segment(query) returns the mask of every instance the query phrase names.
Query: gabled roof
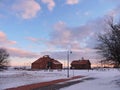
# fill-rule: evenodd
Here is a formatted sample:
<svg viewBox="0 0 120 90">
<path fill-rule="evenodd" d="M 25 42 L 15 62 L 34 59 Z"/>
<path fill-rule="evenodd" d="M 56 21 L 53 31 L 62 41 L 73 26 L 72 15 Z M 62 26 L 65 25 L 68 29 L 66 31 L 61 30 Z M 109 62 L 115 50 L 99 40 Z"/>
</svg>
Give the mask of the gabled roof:
<svg viewBox="0 0 120 90">
<path fill-rule="evenodd" d="M 88 60 L 74 60 L 74 62 L 73 60 L 71 64 L 90 64 L 90 61 Z"/>
<path fill-rule="evenodd" d="M 53 59 L 52 63 L 53 62 L 55 64 L 63 64 L 58 61 Z"/>
<path fill-rule="evenodd" d="M 42 57 L 33 62 L 34 63 L 38 64 L 36 63 L 42 63 L 44 61 L 48 61 L 46 62 L 50 61 L 55 64 L 63 64 L 58 61 L 52 58 L 51 58 L 47 55 L 46 55 Z"/>
</svg>

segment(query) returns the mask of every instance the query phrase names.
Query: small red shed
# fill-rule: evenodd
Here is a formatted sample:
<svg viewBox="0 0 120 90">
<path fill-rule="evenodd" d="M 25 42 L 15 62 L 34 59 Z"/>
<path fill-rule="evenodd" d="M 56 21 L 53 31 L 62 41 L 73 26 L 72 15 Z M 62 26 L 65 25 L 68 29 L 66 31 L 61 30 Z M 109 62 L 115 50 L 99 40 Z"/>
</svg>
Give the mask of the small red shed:
<svg viewBox="0 0 120 90">
<path fill-rule="evenodd" d="M 89 60 L 85 60 L 83 59 L 81 60 L 76 60 L 72 61 L 71 65 L 71 69 L 91 69 L 91 64 Z"/>
</svg>

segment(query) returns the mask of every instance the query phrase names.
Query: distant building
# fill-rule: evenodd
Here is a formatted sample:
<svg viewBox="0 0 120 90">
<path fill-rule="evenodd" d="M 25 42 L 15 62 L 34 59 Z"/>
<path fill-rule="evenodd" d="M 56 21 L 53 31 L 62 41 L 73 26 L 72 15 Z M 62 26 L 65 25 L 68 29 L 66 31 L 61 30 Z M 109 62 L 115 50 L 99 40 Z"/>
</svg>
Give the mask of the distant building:
<svg viewBox="0 0 120 90">
<path fill-rule="evenodd" d="M 61 63 L 58 61 L 49 57 L 49 55 L 46 55 L 42 57 L 32 63 L 31 68 L 34 69 L 62 69 L 62 63 Z"/>
<path fill-rule="evenodd" d="M 89 60 L 84 60 L 82 57 L 82 60 L 76 60 L 72 61 L 71 65 L 71 69 L 91 69 L 91 64 Z"/>
</svg>

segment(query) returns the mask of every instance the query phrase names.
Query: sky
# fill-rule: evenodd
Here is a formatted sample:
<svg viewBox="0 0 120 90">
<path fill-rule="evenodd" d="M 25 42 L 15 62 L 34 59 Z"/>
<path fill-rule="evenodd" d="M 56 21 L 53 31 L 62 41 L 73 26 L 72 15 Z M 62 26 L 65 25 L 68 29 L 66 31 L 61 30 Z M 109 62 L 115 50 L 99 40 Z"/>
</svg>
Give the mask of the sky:
<svg viewBox="0 0 120 90">
<path fill-rule="evenodd" d="M 103 32 L 103 28 L 106 23 L 105 24 L 105 19 L 111 16 L 116 20 L 118 20 L 119 15 L 120 11 L 120 0 L 0 0 L 0 48 L 4 48 L 9 52 L 10 56 L 10 63 L 12 66 L 23 65 L 27 65 L 31 63 L 40 57 L 44 55 L 50 55 L 51 57 L 61 61 L 62 63 L 66 62 L 67 56 L 67 51 L 70 50 L 72 51 L 72 54 L 70 54 L 70 61 L 75 60 L 81 59 L 83 56 L 85 59 L 89 59 L 92 63 L 99 61 L 98 60 L 102 58 L 96 53 L 96 49 L 94 49 L 97 43 L 97 34 Z"/>
</svg>

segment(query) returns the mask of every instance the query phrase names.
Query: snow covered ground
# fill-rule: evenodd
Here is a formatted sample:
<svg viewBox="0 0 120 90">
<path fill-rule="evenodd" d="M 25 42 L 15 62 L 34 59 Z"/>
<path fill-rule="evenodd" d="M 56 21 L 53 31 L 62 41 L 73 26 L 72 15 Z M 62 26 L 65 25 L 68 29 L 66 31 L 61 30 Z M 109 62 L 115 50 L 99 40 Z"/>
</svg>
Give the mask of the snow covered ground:
<svg viewBox="0 0 120 90">
<path fill-rule="evenodd" d="M 71 86 L 60 89 L 61 90 L 120 90 L 120 71 L 112 69 L 108 71 L 92 71 L 88 72 L 88 76 L 80 79 L 82 82 Z M 93 80 L 91 79 L 92 80 L 87 80 L 87 78 L 93 78 Z M 78 70 L 77 73 L 79 72 Z"/>
<path fill-rule="evenodd" d="M 42 82 L 54 80 L 62 78 L 66 78 L 66 74 L 65 76 L 64 71 L 55 71 L 51 72 L 42 70 L 40 71 L 32 71 L 18 70 L 9 70 L 11 71 L 6 71 L 0 72 L 0 90 L 3 89 L 14 87 L 25 85 L 29 84 Z"/>
<path fill-rule="evenodd" d="M 117 82 L 119 82 L 120 85 L 120 71 L 113 69 L 108 70 L 110 71 L 106 70 L 107 71 L 102 71 L 90 70 L 88 73 L 88 70 L 71 70 L 70 73 L 70 77 L 78 75 L 82 75 L 87 77 L 81 78 L 81 81 L 83 78 L 83 82 L 82 82 L 78 84 L 73 85 L 69 87 L 63 88 L 61 90 L 91 90 L 120 90 L 120 87 Z M 1 71 L 0 74 L 0 90 L 2 90 L 8 88 L 20 86 L 34 83 L 49 81 L 63 78 L 67 78 L 67 71 L 64 70 L 60 71 L 54 70 L 56 71 L 46 71 L 42 70 L 38 71 L 33 71 L 17 70 L 8 70 L 6 71 Z M 96 78 L 93 80 L 85 80 L 85 78 Z"/>
</svg>

